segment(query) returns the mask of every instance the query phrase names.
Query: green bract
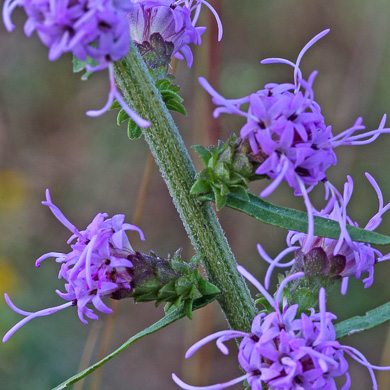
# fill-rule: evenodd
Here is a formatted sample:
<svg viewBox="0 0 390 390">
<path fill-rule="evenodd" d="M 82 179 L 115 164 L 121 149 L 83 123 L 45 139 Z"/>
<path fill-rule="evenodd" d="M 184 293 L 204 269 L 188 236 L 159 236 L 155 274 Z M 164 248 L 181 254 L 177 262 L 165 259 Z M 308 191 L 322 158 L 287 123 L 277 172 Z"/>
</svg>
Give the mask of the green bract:
<svg viewBox="0 0 390 390">
<path fill-rule="evenodd" d="M 217 211 L 225 206 L 228 194 L 232 193 L 247 201 L 249 200 L 247 192 L 247 185 L 249 181 L 258 180 L 263 176 L 256 175 L 253 165 L 245 154 L 241 150 L 242 141 L 233 134 L 226 143 L 219 141 L 217 147 L 211 146 L 207 148 L 199 145 L 191 146 L 200 156 L 205 166 L 205 168 L 196 175 L 196 181 L 191 189 L 191 194 L 196 195 L 205 194 L 211 192 L 214 194 Z"/>
</svg>

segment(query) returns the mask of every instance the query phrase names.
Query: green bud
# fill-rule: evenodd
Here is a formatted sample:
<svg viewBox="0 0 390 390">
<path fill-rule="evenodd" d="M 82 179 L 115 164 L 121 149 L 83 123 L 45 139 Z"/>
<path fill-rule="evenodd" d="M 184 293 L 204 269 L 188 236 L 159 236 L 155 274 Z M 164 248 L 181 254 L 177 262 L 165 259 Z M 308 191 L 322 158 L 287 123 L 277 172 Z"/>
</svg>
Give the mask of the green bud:
<svg viewBox="0 0 390 390">
<path fill-rule="evenodd" d="M 289 304 L 299 304 L 299 313 L 304 312 L 311 307 L 315 308 L 318 304 L 318 294 L 321 287 L 325 287 L 327 292 L 342 280 L 339 274 L 344 268 L 345 264 L 345 257 L 341 255 L 333 256 L 329 257 L 323 249 L 319 247 L 315 247 L 307 253 L 303 253 L 300 249 L 294 253 L 295 262 L 289 274 L 293 274 L 297 272 L 305 272 L 304 276 L 289 283 L 287 287 L 290 293 Z"/>
<path fill-rule="evenodd" d="M 214 193 L 217 210 L 219 210 L 225 205 L 228 193 L 233 193 L 245 199 L 248 199 L 247 190 L 247 185 L 249 181 L 260 179 L 260 176 L 255 174 L 255 167 L 246 154 L 246 149 L 242 150 L 243 141 L 233 134 L 226 143 L 219 141 L 217 147 L 213 146 L 206 148 L 200 145 L 196 145 L 192 147 L 200 156 L 205 166 L 205 168 L 197 174 L 196 181 L 190 190 L 192 194 L 200 196 L 211 191 Z"/>
<path fill-rule="evenodd" d="M 115 294 L 114 299 L 122 299 L 126 297 L 132 297 L 137 302 L 142 302 L 155 301 L 156 306 L 164 302 L 168 304 L 166 309 L 183 304 L 186 315 L 191 319 L 192 307 L 193 301 L 204 296 L 215 296 L 220 292 L 218 288 L 204 278 L 199 272 L 197 268 L 198 262 L 187 263 L 181 260 L 179 251 L 167 259 L 163 259 L 152 253 L 148 255 L 139 252 L 135 252 L 127 257 L 132 263 L 133 267 L 126 269 L 131 279 L 131 291 L 120 291 Z"/>
</svg>

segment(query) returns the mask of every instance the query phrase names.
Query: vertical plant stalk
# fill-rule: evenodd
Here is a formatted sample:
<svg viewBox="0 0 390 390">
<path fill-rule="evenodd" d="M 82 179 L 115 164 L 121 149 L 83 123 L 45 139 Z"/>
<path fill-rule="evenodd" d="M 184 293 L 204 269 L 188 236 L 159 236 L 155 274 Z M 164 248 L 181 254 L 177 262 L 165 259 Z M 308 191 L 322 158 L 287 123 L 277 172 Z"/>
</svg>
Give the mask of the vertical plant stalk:
<svg viewBox="0 0 390 390">
<path fill-rule="evenodd" d="M 166 183 L 171 196 L 182 220 L 185 228 L 196 251 L 200 255 L 209 279 L 221 290 L 219 302 L 231 328 L 245 331 L 249 331 L 253 318 L 256 314 L 256 309 L 247 287 L 241 275 L 237 272 L 235 259 L 232 253 L 216 216 L 209 203 L 199 203 L 190 193 L 190 188 L 194 182 L 195 170 L 189 155 L 175 124 L 164 103 L 136 47 L 132 44 L 127 57 L 115 63 L 115 77 L 124 97 L 133 109 L 140 115 L 152 123 L 150 127 L 143 130 L 144 136 Z"/>
</svg>

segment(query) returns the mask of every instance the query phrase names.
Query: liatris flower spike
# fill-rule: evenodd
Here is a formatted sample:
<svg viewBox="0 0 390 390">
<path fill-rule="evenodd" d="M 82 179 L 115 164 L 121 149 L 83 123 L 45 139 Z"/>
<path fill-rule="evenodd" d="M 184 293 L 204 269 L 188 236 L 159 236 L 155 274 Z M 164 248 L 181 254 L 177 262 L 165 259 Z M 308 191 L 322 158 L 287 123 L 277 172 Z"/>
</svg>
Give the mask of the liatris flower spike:
<svg viewBox="0 0 390 390">
<path fill-rule="evenodd" d="M 98 319 L 97 315 L 86 305 L 91 303 L 98 311 L 105 313 L 112 313 L 111 309 L 102 302 L 104 298 L 130 291 L 132 278 L 128 269 L 134 266 L 128 257 L 135 253 L 126 235 L 127 230 L 137 231 L 143 241 L 145 236 L 138 227 L 124 222 L 125 215 L 117 214 L 110 219 L 106 213 L 98 213 L 85 231 L 79 231 L 51 201 L 49 190 L 46 190 L 46 201 L 41 203 L 48 206 L 57 219 L 73 233 L 68 242 L 72 249 L 69 253 L 50 252 L 37 259 L 36 264 L 38 268 L 43 260 L 51 257 L 56 259 L 56 262 L 61 264 L 59 278 L 63 278 L 67 281 L 65 285 L 66 293 L 55 290 L 59 296 L 69 302 L 64 304 L 38 311 L 34 313 L 24 311 L 17 308 L 5 293 L 5 299 L 9 306 L 16 312 L 26 317 L 9 330 L 3 338 L 3 342 L 7 341 L 20 327 L 34 318 L 49 315 L 70 306 L 77 306 L 79 318 L 83 323 L 87 323 L 85 316 L 91 319 Z"/>
<path fill-rule="evenodd" d="M 352 241 L 347 230 L 347 225 L 358 226 L 347 214 L 346 208 L 351 198 L 353 191 L 353 180 L 349 175 L 344 186 L 343 197 L 338 192 L 330 183 L 326 183 L 326 187 L 331 193 L 327 206 L 321 212 L 313 211 L 315 215 L 337 221 L 340 226 L 340 235 L 338 239 L 334 239 L 315 236 L 313 239 L 309 239 L 309 243 L 307 247 L 308 234 L 289 231 L 287 238 L 288 248 L 283 251 L 273 260 L 269 257 L 260 244 L 258 244 L 259 253 L 270 265 L 267 271 L 265 279 L 265 287 L 269 287 L 271 274 L 276 267 L 286 267 L 293 266 L 292 272 L 304 270 L 307 274 L 311 273 L 310 269 L 315 265 L 313 270 L 316 274 L 326 276 L 335 280 L 342 278 L 342 293 L 346 294 L 349 276 L 354 276 L 357 280 L 365 273 L 369 273 L 363 282 L 366 289 L 372 285 L 374 277 L 374 265 L 390 258 L 389 254 L 384 256 L 379 250 L 372 248 L 370 244 Z M 379 202 L 378 212 L 371 218 L 363 229 L 373 231 L 381 224 L 383 214 L 390 209 L 390 203 L 384 205 L 383 196 L 379 186 L 375 180 L 370 174 L 366 172 L 366 177 L 376 192 Z M 294 259 L 286 263 L 280 263 L 283 257 L 295 250 Z"/>
<path fill-rule="evenodd" d="M 289 276 L 281 282 L 274 299 L 261 284 L 248 272 L 240 265 L 237 270 L 259 289 L 274 310 L 268 314 L 261 313 L 254 318 L 250 333 L 231 330 L 218 332 L 207 337 L 194 344 L 186 353 L 187 359 L 202 346 L 215 339 L 218 348 L 225 355 L 230 353 L 223 342 L 236 338 L 242 338 L 239 346 L 238 359 L 240 365 L 246 373 L 239 377 L 228 382 L 203 387 L 191 386 L 183 382 L 173 373 L 172 378 L 182 389 L 189 390 L 201 389 L 206 390 L 217 390 L 224 389 L 246 380 L 252 390 L 262 390 L 266 387 L 273 390 L 297 390 L 310 389 L 337 390 L 335 378 L 345 376 L 346 380 L 340 389 L 345 390 L 350 389 L 351 381 L 348 371 L 348 364 L 344 356 L 344 352 L 367 368 L 372 378 L 373 389 L 378 389 L 373 369 L 389 371 L 390 367 L 379 367 L 371 365 L 364 356 L 354 348 L 340 344 L 335 338 L 336 334 L 332 321 L 337 317 L 333 314 L 326 311 L 325 294 L 325 289 L 321 287 L 319 295 L 319 310 L 318 314 L 312 308 L 309 315 L 302 313 L 300 318 L 296 318 L 298 305 L 288 305 L 285 299 L 282 300 L 282 293 L 287 284 L 295 279 L 302 277 L 304 273 L 297 273 Z"/>
<path fill-rule="evenodd" d="M 373 141 L 382 133 L 386 133 L 390 131 L 384 128 L 386 116 L 384 116 L 377 130 L 355 135 L 355 131 L 364 130 L 360 117 L 351 128 L 334 137 L 330 126 L 326 126 L 319 104 L 314 101 L 313 83 L 318 71 L 312 72 L 307 80 L 303 79 L 302 73 L 299 67 L 302 57 L 310 47 L 329 32 L 328 28 L 310 40 L 301 51 L 295 63 L 285 59 L 273 58 L 263 60 L 261 64 L 276 63 L 283 63 L 294 67 L 294 83 L 277 84 L 273 83 L 268 84 L 261 90 L 239 99 L 226 99 L 216 92 L 203 77 L 199 79 L 200 83 L 213 98 L 213 102 L 218 106 L 214 112 L 214 117 L 218 117 L 222 113 L 235 114 L 247 118 L 247 123 L 241 128 L 240 135 L 242 139 L 248 139 L 250 146 L 250 158 L 258 164 L 256 173 L 273 179 L 272 183 L 261 192 L 260 196 L 265 197 L 272 193 L 282 181 L 286 181 L 295 191 L 295 195 L 303 195 L 309 217 L 309 237 L 313 237 L 314 229 L 314 224 L 311 204 L 307 193 L 319 182 L 326 179 L 326 170 L 332 165 L 336 165 L 337 159 L 333 149 L 341 145 L 362 145 Z M 244 111 L 241 107 L 244 103 L 249 103 L 248 111 Z"/>
<path fill-rule="evenodd" d="M 149 127 L 150 123 L 135 113 L 125 102 L 116 86 L 113 71 L 113 62 L 117 61 L 126 56 L 129 50 L 130 36 L 137 42 L 141 44 L 150 41 L 150 37 L 155 33 L 161 34 L 162 38 L 173 45 L 173 52 L 169 54 L 181 58 L 186 58 L 189 68 L 192 64 L 193 58 L 189 43 L 200 44 L 205 27 L 195 27 L 203 3 L 215 14 L 219 29 L 219 40 L 222 35 L 222 26 L 219 16 L 211 5 L 204 0 L 100 0 L 92 2 L 87 0 L 63 1 L 5 0 L 3 7 L 3 20 L 8 31 L 12 31 L 15 27 L 10 17 L 16 7 L 23 7 L 28 17 L 24 27 L 26 35 L 30 37 L 35 30 L 44 44 L 49 47 L 49 60 L 56 60 L 64 53 L 70 52 L 80 60 L 88 62 L 86 69 L 93 72 L 108 68 L 109 72 L 110 89 L 107 102 L 102 109 L 86 112 L 90 116 L 98 116 L 108 111 L 115 98 L 129 116 L 141 127 Z M 191 12 L 195 14 L 191 20 Z M 89 64 L 91 59 L 95 65 Z"/>
<path fill-rule="evenodd" d="M 24 30 L 27 36 L 31 36 L 33 32 L 37 32 L 42 42 L 49 47 L 49 59 L 53 61 L 58 59 L 64 53 L 70 52 L 80 60 L 85 61 L 89 58 L 93 60 L 96 66 L 87 65 L 87 69 L 91 71 L 97 71 L 108 68 L 109 72 L 110 90 L 107 103 L 101 110 L 86 112 L 90 116 L 99 116 L 108 110 L 116 98 L 128 115 L 141 127 L 147 127 L 151 124 L 139 116 L 125 102 L 115 84 L 113 72 L 113 62 L 121 59 L 128 53 L 130 41 L 127 14 L 133 7 L 132 1 L 124 0 L 101 0 L 92 2 L 87 0 L 65 1 L 6 0 L 3 6 L 3 19 L 6 27 L 10 32 L 15 27 L 11 20 L 11 14 L 17 6 L 24 8 L 28 18 L 24 26 Z"/>
</svg>

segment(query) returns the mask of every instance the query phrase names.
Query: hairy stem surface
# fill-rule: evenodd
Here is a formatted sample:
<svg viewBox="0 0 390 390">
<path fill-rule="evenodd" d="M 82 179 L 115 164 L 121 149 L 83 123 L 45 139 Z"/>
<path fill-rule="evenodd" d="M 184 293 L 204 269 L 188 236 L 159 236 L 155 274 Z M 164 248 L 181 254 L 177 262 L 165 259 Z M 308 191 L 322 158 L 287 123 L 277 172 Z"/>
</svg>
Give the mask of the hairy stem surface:
<svg viewBox="0 0 390 390">
<path fill-rule="evenodd" d="M 174 122 L 165 105 L 142 59 L 133 43 L 127 57 L 115 63 L 115 77 L 125 99 L 138 114 L 152 123 L 151 127 L 143 129 L 144 136 L 166 183 L 174 203 L 183 222 L 185 228 L 196 251 L 201 257 L 209 279 L 222 291 L 218 300 L 231 328 L 248 332 L 253 319 L 256 314 L 256 308 L 243 279 L 236 269 L 237 264 L 219 223 L 210 203 L 199 203 L 190 193 L 190 188 L 194 182 L 195 170 L 187 150 Z"/>
</svg>

